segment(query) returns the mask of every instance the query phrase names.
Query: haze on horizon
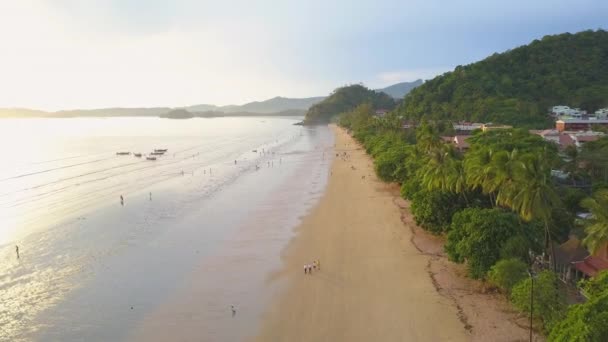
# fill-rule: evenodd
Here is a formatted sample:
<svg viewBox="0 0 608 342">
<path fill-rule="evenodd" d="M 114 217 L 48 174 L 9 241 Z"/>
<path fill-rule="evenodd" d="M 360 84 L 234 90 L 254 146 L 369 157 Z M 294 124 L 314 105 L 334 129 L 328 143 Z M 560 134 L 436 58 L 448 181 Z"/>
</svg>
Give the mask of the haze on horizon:
<svg viewBox="0 0 608 342">
<path fill-rule="evenodd" d="M 47 110 L 80 108 L 178 106 L 206 103 L 219 105 L 237 104 L 279 96 L 300 97 L 324 95 L 340 85 L 361 82 L 373 88 L 383 87 L 397 82 L 431 78 L 461 64 L 467 64 L 547 35 L 602 27 L 608 14 L 608 2 L 601 0 L 478 1 L 468 0 L 449 3 L 438 0 L 293 1 L 249 0 L 222 1 L 170 0 L 21 0 L 0 2 L 0 107 L 22 107 Z"/>
</svg>

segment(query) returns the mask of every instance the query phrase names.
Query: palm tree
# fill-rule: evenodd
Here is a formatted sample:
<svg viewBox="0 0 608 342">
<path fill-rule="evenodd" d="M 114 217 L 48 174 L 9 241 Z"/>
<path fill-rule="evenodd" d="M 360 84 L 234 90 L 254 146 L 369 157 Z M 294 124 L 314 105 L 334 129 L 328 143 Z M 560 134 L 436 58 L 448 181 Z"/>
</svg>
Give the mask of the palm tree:
<svg viewBox="0 0 608 342">
<path fill-rule="evenodd" d="M 493 150 L 490 148 L 480 148 L 482 149 L 473 150 L 465 154 L 465 158 L 463 163 L 464 173 L 466 176 L 466 183 L 471 190 L 481 189 L 483 193 L 489 195 L 493 207 L 494 205 L 494 197 L 492 193 L 489 193 L 484 190 L 484 186 L 488 184 L 491 176 L 490 170 L 491 170 L 490 166 L 493 155 Z"/>
<path fill-rule="evenodd" d="M 422 174 L 422 186 L 430 190 L 452 191 L 454 186 L 453 182 L 455 177 L 455 153 L 453 147 L 448 145 L 442 145 L 436 148 L 432 148 L 429 152 L 428 160 L 421 170 Z"/>
<path fill-rule="evenodd" d="M 550 249 L 551 259 L 555 269 L 554 253 L 550 235 L 549 223 L 552 217 L 552 210 L 562 204 L 553 186 L 551 179 L 551 170 L 549 160 L 546 151 L 542 153 L 531 153 L 522 157 L 520 162 L 516 164 L 514 179 L 505 195 L 501 200 L 519 214 L 521 218 L 527 221 L 534 219 L 539 219 L 544 222 L 545 238 L 545 248 Z"/>
<path fill-rule="evenodd" d="M 459 159 L 452 145 L 442 145 L 431 150 L 428 160 L 421 170 L 422 174 L 422 186 L 430 190 L 439 190 L 462 195 L 465 202 L 468 204 L 466 193 L 468 189 L 463 161 Z"/>
<path fill-rule="evenodd" d="M 604 189 L 598 191 L 593 194 L 593 197 L 584 199 L 581 203 L 581 206 L 589 210 L 592 215 L 587 221 L 585 232 L 588 234 L 584 239 L 583 242 L 589 249 L 594 254 L 604 243 L 608 242 L 608 190 Z"/>
<path fill-rule="evenodd" d="M 518 186 L 515 182 L 515 174 L 518 167 L 521 163 L 520 159 L 520 155 L 517 149 L 510 151 L 499 151 L 493 155 L 487 171 L 488 173 L 487 179 L 483 185 L 484 193 L 496 193 L 496 205 L 502 205 L 510 207 L 514 196 Z"/>
<path fill-rule="evenodd" d="M 423 124 L 416 132 L 416 144 L 424 154 L 425 153 L 430 154 L 436 149 L 443 145 L 441 140 L 439 136 L 434 129 L 434 128 L 427 124 Z"/>
</svg>

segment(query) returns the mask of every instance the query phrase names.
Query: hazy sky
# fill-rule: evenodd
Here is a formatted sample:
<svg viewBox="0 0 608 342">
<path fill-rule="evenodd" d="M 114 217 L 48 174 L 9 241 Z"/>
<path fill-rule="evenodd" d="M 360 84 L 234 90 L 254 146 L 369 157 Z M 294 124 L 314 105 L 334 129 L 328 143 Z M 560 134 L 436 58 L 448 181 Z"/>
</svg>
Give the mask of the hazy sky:
<svg viewBox="0 0 608 342">
<path fill-rule="evenodd" d="M 500 52 L 548 34 L 608 27 L 608 0 L 602 0 L 484 0 L 281 0 L 0 0 L 0 107 L 27 107 L 41 109 L 87 108 L 117 106 L 176 106 L 203 103 L 236 104 L 278 96 L 299 97 L 324 95 L 340 85 L 361 82 L 375 88 L 398 82 L 432 77 L 458 65 L 474 62 L 494 52 Z"/>
</svg>

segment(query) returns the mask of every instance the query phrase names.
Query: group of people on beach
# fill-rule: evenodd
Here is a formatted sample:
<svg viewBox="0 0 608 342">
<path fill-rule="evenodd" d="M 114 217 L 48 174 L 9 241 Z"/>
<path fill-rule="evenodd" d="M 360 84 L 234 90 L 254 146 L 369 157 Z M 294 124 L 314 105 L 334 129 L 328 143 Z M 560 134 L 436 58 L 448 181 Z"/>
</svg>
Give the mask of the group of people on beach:
<svg viewBox="0 0 608 342">
<path fill-rule="evenodd" d="M 305 264 L 304 267 L 304 273 L 307 274 L 312 274 L 313 270 L 319 270 L 321 269 L 320 262 L 319 260 L 314 260 L 312 264 Z"/>
</svg>

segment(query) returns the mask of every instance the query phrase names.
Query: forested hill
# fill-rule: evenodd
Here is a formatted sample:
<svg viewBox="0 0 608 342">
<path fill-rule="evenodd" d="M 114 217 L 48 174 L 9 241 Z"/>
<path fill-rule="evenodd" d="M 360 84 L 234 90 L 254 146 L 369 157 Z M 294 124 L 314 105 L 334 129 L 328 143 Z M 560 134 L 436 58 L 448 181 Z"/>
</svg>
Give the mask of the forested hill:
<svg viewBox="0 0 608 342">
<path fill-rule="evenodd" d="M 390 110 L 395 107 L 395 100 L 388 95 L 382 92 L 377 92 L 358 84 L 337 88 L 333 93 L 322 101 L 312 106 L 307 112 L 304 120 L 306 124 L 328 123 L 335 116 L 341 113 L 349 111 L 361 104 L 366 103 L 370 103 L 374 109 L 383 109 Z"/>
<path fill-rule="evenodd" d="M 549 124 L 546 115 L 548 107 L 555 105 L 567 105 L 584 109 L 592 112 L 599 108 L 608 106 L 608 32 L 603 30 L 548 36 L 524 46 L 499 54 L 495 54 L 479 62 L 464 66 L 458 66 L 455 70 L 437 77 L 412 90 L 405 98 L 399 109 L 399 113 L 410 119 L 425 117 L 430 119 L 468 120 L 479 122 L 493 122 L 526 126 L 541 126 Z"/>
</svg>

